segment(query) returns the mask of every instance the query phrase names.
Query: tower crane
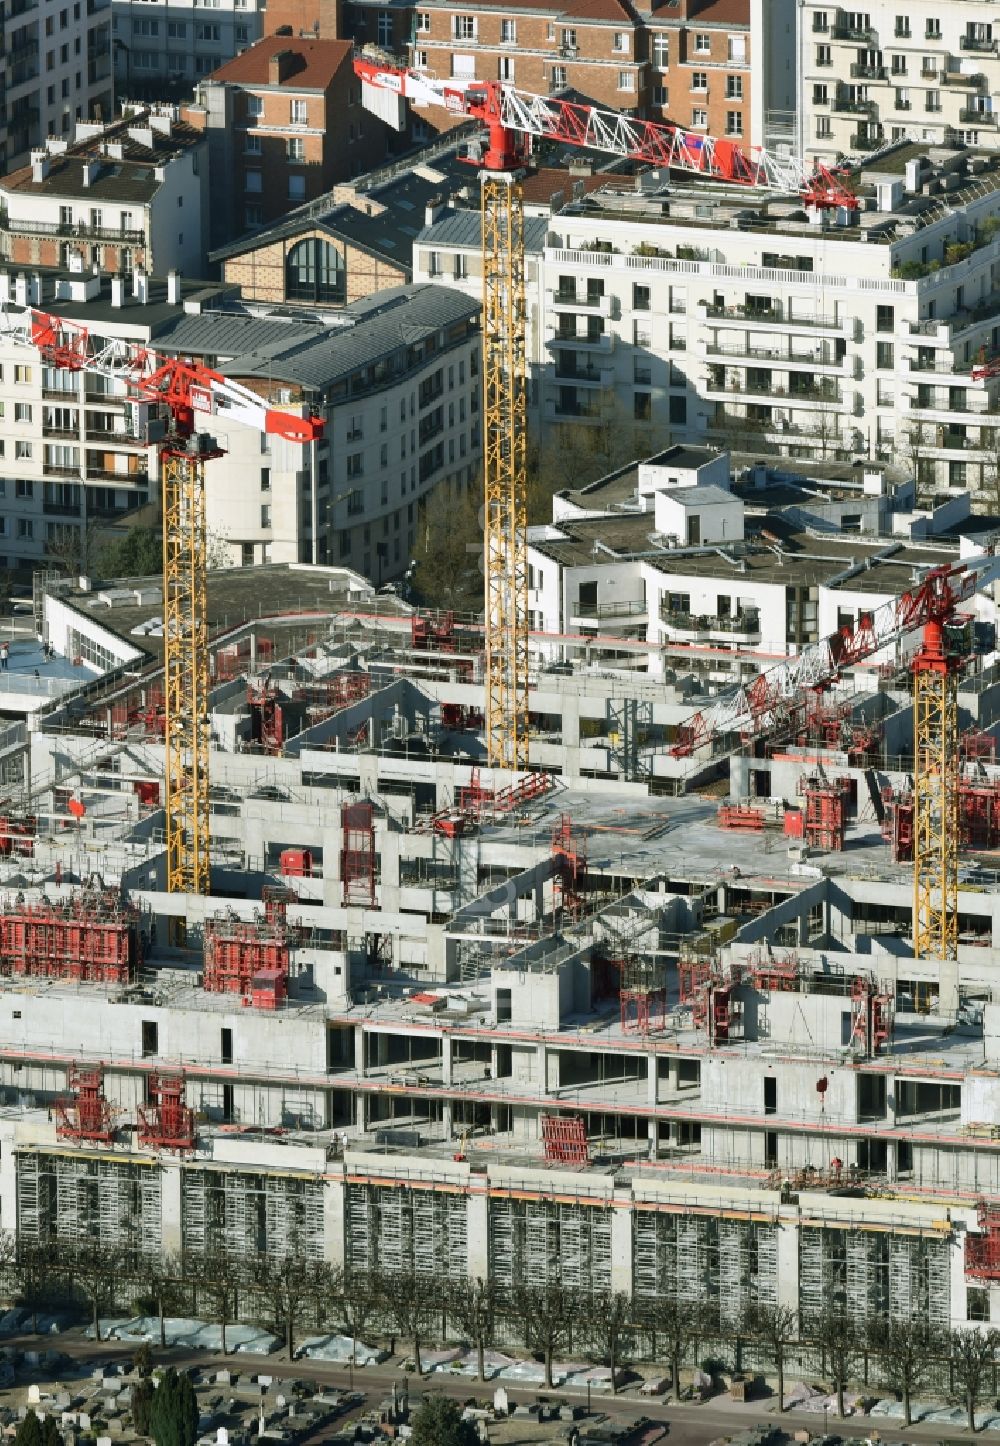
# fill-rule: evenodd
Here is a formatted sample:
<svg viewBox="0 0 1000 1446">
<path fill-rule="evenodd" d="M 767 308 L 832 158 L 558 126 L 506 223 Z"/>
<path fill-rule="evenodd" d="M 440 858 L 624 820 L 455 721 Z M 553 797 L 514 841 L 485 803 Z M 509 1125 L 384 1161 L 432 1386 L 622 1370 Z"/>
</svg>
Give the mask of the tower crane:
<svg viewBox="0 0 1000 1446">
<path fill-rule="evenodd" d="M 759 148 L 744 148 L 731 139 L 709 137 L 668 124 L 647 122 L 585 104 L 531 95 L 503 82 L 436 78 L 411 68 L 376 47 L 365 47 L 354 59 L 354 70 L 364 84 L 418 104 L 439 106 L 456 115 L 481 121 L 487 131 L 481 171 L 483 275 L 486 728 L 488 762 L 494 767 L 523 769 L 528 763 L 528 626 L 525 445 L 526 403 L 523 202 L 520 180 L 532 138 L 598 150 L 644 163 L 752 187 L 798 191 L 808 207 L 855 209 L 858 201 L 846 182 L 849 166 L 811 168 Z"/>
<path fill-rule="evenodd" d="M 169 422 L 157 446 L 162 472 L 165 743 L 166 882 L 168 891 L 208 894 L 210 886 L 209 741 L 208 707 L 209 661 L 207 629 L 205 463 L 225 453 L 214 438 L 195 429 L 198 413 L 236 422 L 301 445 L 321 436 L 323 420 L 276 410 L 252 390 L 199 363 L 161 355 L 135 342 L 97 337 L 85 327 L 34 308 L 0 308 L 0 336 L 34 350 L 45 365 L 61 370 L 99 374 L 119 384 L 125 399 L 160 411 Z"/>
<path fill-rule="evenodd" d="M 681 724 L 671 754 L 683 758 L 737 733 L 747 742 L 782 728 L 808 709 L 809 701 L 836 681 L 843 669 L 854 666 L 919 628 L 923 633 L 911 664 L 914 681 L 914 854 L 913 944 L 915 957 L 953 958 L 957 955 L 959 750 L 958 746 L 957 679 L 968 647 L 961 634 L 959 606 L 1000 578 L 1000 557 L 985 555 L 970 561 L 931 568 L 913 588 L 870 611 L 862 611 L 855 626 L 844 628 L 758 675 L 747 687 L 739 687 Z"/>
</svg>

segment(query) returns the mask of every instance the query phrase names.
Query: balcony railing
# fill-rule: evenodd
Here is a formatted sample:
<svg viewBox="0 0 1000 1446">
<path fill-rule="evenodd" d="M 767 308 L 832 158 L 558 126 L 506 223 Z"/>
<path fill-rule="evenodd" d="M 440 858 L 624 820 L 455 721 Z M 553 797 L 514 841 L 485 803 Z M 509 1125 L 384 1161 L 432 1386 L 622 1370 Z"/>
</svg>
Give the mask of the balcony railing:
<svg viewBox="0 0 1000 1446">
<path fill-rule="evenodd" d="M 977 53 L 994 53 L 997 47 L 997 41 L 991 37 L 990 38 L 965 35 L 960 38 L 960 49 Z"/>
<path fill-rule="evenodd" d="M 43 505 L 43 512 L 45 516 L 66 517 L 81 517 L 81 503 L 61 503 L 46 501 Z"/>
<path fill-rule="evenodd" d="M 133 489 L 141 487 L 147 487 L 149 482 L 149 475 L 147 470 L 140 470 L 123 473 L 110 469 L 95 467 L 88 464 L 86 468 L 87 479 L 107 480 L 122 488 Z"/>
<path fill-rule="evenodd" d="M 870 100 L 860 101 L 853 101 L 839 98 L 833 102 L 833 111 L 843 114 L 857 114 L 873 116 L 877 113 L 876 103 Z"/>
<path fill-rule="evenodd" d="M 872 151 L 882 144 L 882 138 L 878 136 L 872 136 L 857 132 L 852 135 L 850 143 L 851 150 L 865 152 Z"/>
<path fill-rule="evenodd" d="M 554 291 L 554 299 L 557 305 L 569 306 L 596 307 L 600 306 L 604 299 L 604 294 L 579 293 L 575 290 L 566 290 L 561 288 Z"/>
<path fill-rule="evenodd" d="M 877 80 L 885 80 L 887 73 L 886 66 L 870 64 L 853 63 L 850 67 L 851 78 Z"/>
<path fill-rule="evenodd" d="M 943 85 L 963 89 L 982 90 L 986 85 L 986 77 L 981 73 L 969 74 L 958 71 L 945 71 L 941 73 L 934 73 Z"/>
<path fill-rule="evenodd" d="M 992 111 L 966 107 L 960 110 L 959 117 L 961 122 L 982 126 L 990 126 L 995 124 L 996 116 Z"/>
<path fill-rule="evenodd" d="M 43 461 L 43 474 L 47 476 L 65 478 L 81 479 L 81 468 L 79 464 L 72 466 L 65 466 Z"/>
<path fill-rule="evenodd" d="M 79 238 L 128 244 L 143 244 L 146 235 L 140 230 L 127 230 L 95 226 L 86 222 L 64 223 L 14 218 L 4 211 L 0 216 L 0 230 L 15 234 L 64 237 L 68 239 Z"/>
<path fill-rule="evenodd" d="M 879 48 L 877 32 L 871 28 L 861 28 L 842 23 L 833 26 L 831 32 L 833 39 L 852 41 L 865 44 L 872 48 Z"/>
<path fill-rule="evenodd" d="M 787 316 L 781 305 L 764 310 L 757 307 L 738 304 L 730 305 L 716 305 L 708 304 L 705 311 L 709 318 L 728 318 L 755 321 L 765 323 L 778 322 L 798 327 L 814 327 L 842 329 L 844 323 L 833 315 L 821 315 L 809 318 Z"/>
<path fill-rule="evenodd" d="M 79 436 L 79 427 L 73 427 L 68 428 L 53 426 L 43 423 L 42 430 L 43 436 L 47 438 L 77 440 Z"/>
</svg>

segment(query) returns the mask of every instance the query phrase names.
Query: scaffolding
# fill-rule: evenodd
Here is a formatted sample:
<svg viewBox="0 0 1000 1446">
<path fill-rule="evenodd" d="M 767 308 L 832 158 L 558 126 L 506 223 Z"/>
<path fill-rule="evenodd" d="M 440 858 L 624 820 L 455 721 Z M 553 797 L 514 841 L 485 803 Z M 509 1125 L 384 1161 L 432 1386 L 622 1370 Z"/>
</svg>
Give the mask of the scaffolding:
<svg viewBox="0 0 1000 1446">
<path fill-rule="evenodd" d="M 6 899 L 0 924 L 0 971 L 7 974 L 115 984 L 132 983 L 142 960 L 142 941 L 137 910 L 123 903 L 119 892 L 94 883 L 62 903 L 25 903 L 20 895 L 14 900 Z"/>
<path fill-rule="evenodd" d="M 345 806 L 342 811 L 342 840 L 341 859 L 342 901 L 344 905 L 359 904 L 371 907 L 376 903 L 376 865 L 374 808 L 371 802 L 362 800 Z"/>
<path fill-rule="evenodd" d="M 646 1034 L 664 1029 L 667 1023 L 666 978 L 665 965 L 654 956 L 626 951 L 623 957 L 619 1000 L 621 1026 L 624 1032 Z"/>
<path fill-rule="evenodd" d="M 778 1238 L 776 1225 L 768 1221 L 733 1219 L 684 1212 L 638 1208 L 633 1215 L 633 1292 L 637 1302 L 669 1297 L 692 1306 L 714 1305 L 723 1322 L 738 1321 L 752 1304 L 775 1305 L 778 1299 Z"/>
<path fill-rule="evenodd" d="M 891 985 L 885 985 L 880 992 L 867 976 L 859 975 L 851 980 L 851 1045 L 859 1048 L 865 1057 L 872 1057 L 883 1049 L 891 1037 L 895 995 Z"/>
<path fill-rule="evenodd" d="M 102 1064 L 92 1067 L 70 1066 L 67 1075 L 68 1096 L 57 1099 L 54 1105 L 57 1125 L 56 1136 L 81 1142 L 113 1144 L 115 1131 L 113 1110 L 104 1093 L 103 1073 L 104 1069 Z"/>
<path fill-rule="evenodd" d="M 754 987 L 762 993 L 789 992 L 796 990 L 799 982 L 800 966 L 798 958 L 793 952 L 775 956 L 769 946 L 764 950 L 758 950 L 748 958 L 749 977 Z"/>
<path fill-rule="evenodd" d="M 799 1313 L 804 1331 L 812 1329 L 826 1309 L 843 1311 L 860 1327 L 866 1327 L 873 1318 L 905 1320 L 921 1316 L 934 1326 L 947 1327 L 951 1313 L 950 1247 L 947 1239 L 938 1235 L 899 1233 L 883 1230 L 803 1225 L 799 1232 Z"/>
<path fill-rule="evenodd" d="M 1000 1204 L 979 1200 L 977 1207 L 977 1221 L 980 1233 L 967 1232 L 965 1238 L 965 1272 L 968 1277 L 992 1282 L 1000 1281 Z"/>
<path fill-rule="evenodd" d="M 203 934 L 204 944 L 203 987 L 210 993 L 231 993 L 240 995 L 246 1006 L 273 1008 L 285 998 L 290 964 L 290 941 L 283 908 L 278 909 L 274 902 L 265 898 L 265 917 L 252 922 L 241 921 L 232 912 L 205 920 Z M 269 981 L 264 991 L 274 995 L 274 1002 L 265 1002 L 255 998 L 262 988 L 255 983 L 262 976 Z"/>
<path fill-rule="evenodd" d="M 345 1211 L 347 1263 L 352 1271 L 413 1272 L 417 1274 L 460 1280 L 466 1278 L 468 1270 L 468 1200 L 465 1193 L 409 1187 L 404 1184 L 392 1187 L 352 1183 L 348 1185 Z"/>
<path fill-rule="evenodd" d="M 247 701 L 250 717 L 250 731 L 249 748 L 274 756 L 281 755 L 285 739 L 285 726 L 281 691 L 274 685 L 269 683 L 267 679 L 247 681 Z"/>
<path fill-rule="evenodd" d="M 322 1179 L 289 1174 L 186 1166 L 182 1172 L 182 1237 L 184 1248 L 196 1254 L 225 1252 L 239 1259 L 252 1259 L 261 1255 L 284 1256 L 294 1247 L 295 1253 L 313 1261 L 324 1258 L 325 1235 Z"/>
<path fill-rule="evenodd" d="M 579 1166 L 589 1163 L 589 1150 L 584 1119 L 580 1116 L 569 1116 L 542 1114 L 540 1118 L 543 1149 L 546 1162 Z"/>
<path fill-rule="evenodd" d="M 160 1150 L 192 1151 L 196 1141 L 194 1110 L 185 1104 L 183 1075 L 151 1073 L 147 1086 L 147 1104 L 138 1108 L 138 1121 L 137 1136 L 139 1145 Z"/>
<path fill-rule="evenodd" d="M 553 913 L 575 921 L 583 911 L 586 882 L 587 854 L 585 837 L 574 836 L 571 815 L 563 814 L 552 835 L 551 846 L 555 867 L 553 878 Z"/>
<path fill-rule="evenodd" d="M 824 851 L 843 851 L 845 841 L 847 808 L 851 779 L 844 777 L 830 781 L 823 770 L 819 768 L 815 773 L 803 776 L 799 785 L 799 791 L 805 798 L 805 812 L 804 831 L 807 844 Z"/>
<path fill-rule="evenodd" d="M 489 1199 L 489 1255 L 492 1280 L 501 1291 L 509 1291 L 528 1281 L 541 1287 L 556 1282 L 584 1293 L 600 1293 L 611 1289 L 611 1211 L 603 1200 L 583 1201 L 519 1198 L 497 1194 Z"/>
<path fill-rule="evenodd" d="M 155 1257 L 160 1254 L 162 1233 L 161 1171 L 153 1163 L 68 1152 L 27 1151 L 20 1147 L 17 1153 L 17 1225 L 19 1237 L 32 1242 L 96 1242 L 113 1250 L 133 1249 Z"/>
</svg>

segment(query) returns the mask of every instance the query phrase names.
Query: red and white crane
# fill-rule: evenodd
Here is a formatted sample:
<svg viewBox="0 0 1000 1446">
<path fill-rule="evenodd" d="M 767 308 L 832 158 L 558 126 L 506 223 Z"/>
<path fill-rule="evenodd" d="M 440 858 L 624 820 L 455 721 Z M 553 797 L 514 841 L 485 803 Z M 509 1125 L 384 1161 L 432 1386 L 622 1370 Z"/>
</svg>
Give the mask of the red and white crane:
<svg viewBox="0 0 1000 1446">
<path fill-rule="evenodd" d="M 917 585 L 870 611 L 862 611 L 854 627 L 839 630 L 760 674 L 749 684 L 733 690 L 706 709 L 696 712 L 679 726 L 677 739 L 670 750 L 672 757 L 688 757 L 697 750 L 738 734 L 745 743 L 795 721 L 809 706 L 810 702 L 834 683 L 845 669 L 866 661 L 891 644 L 931 622 L 944 624 L 955 620 L 958 607 L 1000 577 L 1000 558 L 986 556 L 965 562 L 932 568 Z"/>
<path fill-rule="evenodd" d="M 773 190 L 798 192 L 807 207 L 856 209 L 857 199 L 845 181 L 851 168 L 848 164 L 808 166 L 803 161 L 726 137 L 713 137 L 668 123 L 639 120 L 622 113 L 579 102 L 530 94 L 506 82 L 456 78 L 441 79 L 411 68 L 374 47 L 366 47 L 354 59 L 354 70 L 366 85 L 393 92 L 415 104 L 440 106 L 453 114 L 482 121 L 488 133 L 488 148 L 481 162 L 487 170 L 508 170 L 524 164 L 524 136 L 593 150 L 654 166 L 699 175 L 723 182 Z"/>
</svg>

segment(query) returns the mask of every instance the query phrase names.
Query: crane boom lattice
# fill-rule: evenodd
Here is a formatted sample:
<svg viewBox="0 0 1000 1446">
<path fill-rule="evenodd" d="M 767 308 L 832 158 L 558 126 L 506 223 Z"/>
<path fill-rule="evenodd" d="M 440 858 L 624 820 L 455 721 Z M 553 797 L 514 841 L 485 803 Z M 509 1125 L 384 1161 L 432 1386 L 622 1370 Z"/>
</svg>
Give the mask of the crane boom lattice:
<svg viewBox="0 0 1000 1446">
<path fill-rule="evenodd" d="M 488 758 L 492 767 L 522 770 L 528 763 L 528 623 L 526 509 L 526 409 L 523 203 L 520 182 L 513 173 L 484 173 L 482 180 L 482 214 L 484 322 L 484 469 L 486 612 L 487 734 Z"/>
<path fill-rule="evenodd" d="M 914 662 L 914 769 L 913 816 L 914 899 L 913 912 L 913 950 L 916 958 L 952 959 L 957 958 L 959 858 L 957 671 L 944 646 L 944 627 L 933 620 L 925 625 L 922 646 Z"/>
</svg>

